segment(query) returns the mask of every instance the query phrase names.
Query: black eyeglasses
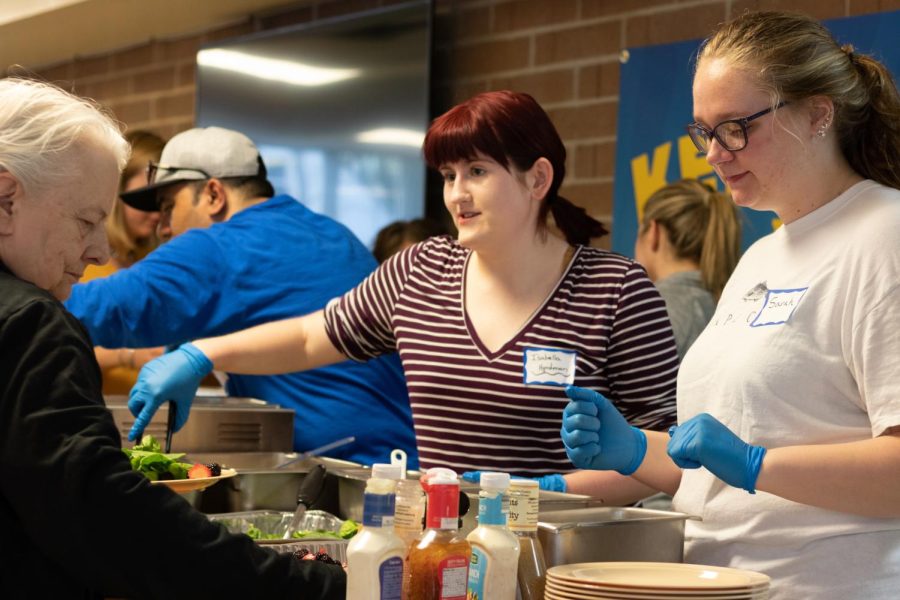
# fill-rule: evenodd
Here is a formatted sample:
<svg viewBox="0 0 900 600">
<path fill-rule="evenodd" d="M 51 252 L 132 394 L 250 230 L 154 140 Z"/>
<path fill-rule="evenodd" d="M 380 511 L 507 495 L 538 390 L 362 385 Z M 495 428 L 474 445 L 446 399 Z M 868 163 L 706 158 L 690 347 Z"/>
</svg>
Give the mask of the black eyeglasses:
<svg viewBox="0 0 900 600">
<path fill-rule="evenodd" d="M 785 105 L 787 101 L 782 101 L 775 106 L 763 110 L 747 117 L 728 120 L 719 123 L 711 130 L 697 123 L 692 123 L 686 127 L 689 135 L 697 149 L 704 154 L 708 152 L 711 139 L 715 138 L 723 148 L 731 152 L 739 151 L 746 147 L 748 139 L 747 126 L 750 122 L 763 116 Z"/>
<path fill-rule="evenodd" d="M 175 172 L 180 170 L 197 172 L 203 175 L 206 179 L 210 179 L 212 177 L 203 170 L 198 168 L 173 166 L 167 165 L 162 165 L 153 161 L 149 161 L 147 169 L 147 176 L 148 184 L 152 184 L 155 183 L 156 177 L 160 170 L 171 172 Z"/>
</svg>

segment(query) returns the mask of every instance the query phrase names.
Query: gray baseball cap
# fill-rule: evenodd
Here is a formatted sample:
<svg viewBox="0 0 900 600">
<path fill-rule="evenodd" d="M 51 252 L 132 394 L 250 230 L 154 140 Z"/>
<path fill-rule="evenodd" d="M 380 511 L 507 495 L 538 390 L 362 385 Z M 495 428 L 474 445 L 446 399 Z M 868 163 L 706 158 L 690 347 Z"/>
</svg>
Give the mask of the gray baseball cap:
<svg viewBox="0 0 900 600">
<path fill-rule="evenodd" d="M 156 192 L 163 187 L 186 181 L 200 181 L 215 178 L 266 176 L 266 170 L 258 150 L 252 141 L 242 133 L 219 127 L 189 129 L 176 135 L 165 145 L 158 164 L 152 163 L 149 171 L 150 185 L 119 195 L 123 201 L 134 208 L 149 212 L 160 210 Z"/>
</svg>

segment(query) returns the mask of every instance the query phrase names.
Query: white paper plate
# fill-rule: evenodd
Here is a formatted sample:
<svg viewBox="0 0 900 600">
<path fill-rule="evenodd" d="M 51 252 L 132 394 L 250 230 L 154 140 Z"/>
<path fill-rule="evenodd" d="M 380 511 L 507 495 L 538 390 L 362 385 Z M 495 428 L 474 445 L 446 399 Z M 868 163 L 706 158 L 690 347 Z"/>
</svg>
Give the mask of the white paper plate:
<svg viewBox="0 0 900 600">
<path fill-rule="evenodd" d="M 220 476 L 204 478 L 169 480 L 163 480 L 151 481 L 151 484 L 160 485 L 164 485 L 177 493 L 181 494 L 206 489 L 221 480 L 233 477 L 238 473 L 234 469 L 222 468 Z"/>
<path fill-rule="evenodd" d="M 671 592 L 654 592 L 642 590 L 620 590 L 612 591 L 599 588 L 587 589 L 581 587 L 561 585 L 555 582 L 548 581 L 545 590 L 545 600 L 594 600 L 598 599 L 611 600 L 684 600 L 688 599 L 699 600 L 768 600 L 769 588 L 753 591 L 742 591 L 733 593 L 725 591 L 693 591 Z"/>
<path fill-rule="evenodd" d="M 581 563 L 551 567 L 547 574 L 548 581 L 553 580 L 588 585 L 611 591 L 622 589 L 628 590 L 671 591 L 724 590 L 754 592 L 768 587 L 771 579 L 763 574 L 751 571 L 721 567 L 675 563 L 641 562 L 606 562 L 602 563 Z"/>
</svg>

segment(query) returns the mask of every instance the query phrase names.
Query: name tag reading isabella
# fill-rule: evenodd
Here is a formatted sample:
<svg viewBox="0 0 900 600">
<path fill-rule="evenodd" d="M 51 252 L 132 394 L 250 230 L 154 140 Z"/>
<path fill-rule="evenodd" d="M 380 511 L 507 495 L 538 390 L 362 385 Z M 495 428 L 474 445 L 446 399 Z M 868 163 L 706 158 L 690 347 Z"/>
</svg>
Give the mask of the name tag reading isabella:
<svg viewBox="0 0 900 600">
<path fill-rule="evenodd" d="M 808 289 L 806 288 L 779 290 L 768 290 L 762 308 L 750 324 L 751 327 L 778 325 L 786 323 L 790 318 Z"/>
<path fill-rule="evenodd" d="M 523 362 L 524 384 L 529 385 L 545 385 L 566 386 L 575 383 L 576 351 L 547 348 L 526 348 L 524 351 Z"/>
</svg>

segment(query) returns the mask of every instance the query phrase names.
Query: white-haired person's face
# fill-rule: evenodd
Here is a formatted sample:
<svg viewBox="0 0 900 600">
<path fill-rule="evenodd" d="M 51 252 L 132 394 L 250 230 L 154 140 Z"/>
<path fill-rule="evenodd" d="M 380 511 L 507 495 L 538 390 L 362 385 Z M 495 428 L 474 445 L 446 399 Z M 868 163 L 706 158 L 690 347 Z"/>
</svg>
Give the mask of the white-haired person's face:
<svg viewBox="0 0 900 600">
<path fill-rule="evenodd" d="M 9 172 L 0 172 L 0 259 L 14 275 L 47 291 L 60 300 L 66 299 L 88 264 L 104 264 L 110 258 L 104 223 L 112 208 L 117 192 L 119 174 L 115 158 L 110 150 L 91 144 L 82 146 L 74 160 L 74 176 L 68 177 L 44 190 L 26 191 L 20 182 Z"/>
</svg>

